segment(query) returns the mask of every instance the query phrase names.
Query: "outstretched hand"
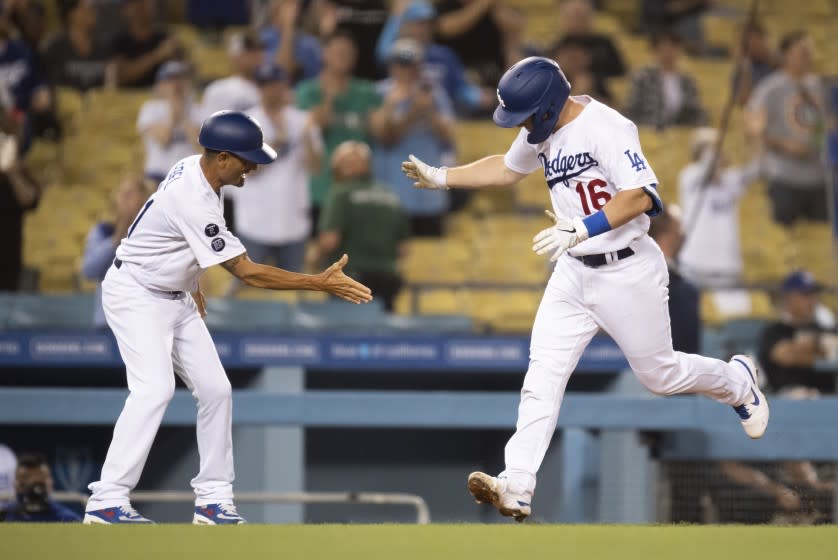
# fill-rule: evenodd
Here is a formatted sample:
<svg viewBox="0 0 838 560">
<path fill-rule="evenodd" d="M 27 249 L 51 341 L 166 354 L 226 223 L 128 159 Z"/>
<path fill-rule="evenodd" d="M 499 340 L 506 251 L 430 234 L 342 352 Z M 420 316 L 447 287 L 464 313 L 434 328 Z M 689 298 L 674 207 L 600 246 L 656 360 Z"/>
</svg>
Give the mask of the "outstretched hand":
<svg viewBox="0 0 838 560">
<path fill-rule="evenodd" d="M 345 275 L 343 269 L 349 261 L 348 255 L 344 254 L 341 258 L 324 271 L 318 275 L 323 291 L 357 304 L 370 302 L 373 298 L 369 288 Z"/>
<path fill-rule="evenodd" d="M 447 175 L 448 169 L 445 167 L 433 167 L 423 162 L 411 154 L 408 161 L 402 162 L 401 169 L 404 174 L 410 179 L 415 181 L 413 186 L 417 188 L 430 189 L 448 189 L 447 180 Z"/>
<path fill-rule="evenodd" d="M 549 210 L 544 213 L 553 221 L 554 225 L 539 232 L 533 239 L 533 251 L 540 255 L 552 254 L 550 260 L 554 262 L 567 250 L 588 238 L 588 231 L 581 219 L 577 217 L 570 219 L 558 217 Z"/>
</svg>

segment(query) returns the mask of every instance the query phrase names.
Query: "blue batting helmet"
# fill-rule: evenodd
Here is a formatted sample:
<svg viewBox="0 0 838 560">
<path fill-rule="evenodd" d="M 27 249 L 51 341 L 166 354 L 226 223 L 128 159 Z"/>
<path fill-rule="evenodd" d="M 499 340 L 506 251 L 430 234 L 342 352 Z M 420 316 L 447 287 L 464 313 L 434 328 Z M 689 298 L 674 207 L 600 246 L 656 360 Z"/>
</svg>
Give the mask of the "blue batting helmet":
<svg viewBox="0 0 838 560">
<path fill-rule="evenodd" d="M 553 130 L 563 107 L 570 94 L 570 84 L 556 62 L 545 57 L 529 57 L 520 61 L 507 70 L 499 81 L 497 92 L 499 104 L 493 115 L 494 122 L 499 126 L 506 128 L 518 127 L 531 116 L 534 117 L 533 127 L 527 138 L 528 143 L 537 144 L 546 140 Z"/>
<path fill-rule="evenodd" d="M 239 111 L 223 110 L 212 114 L 203 123 L 199 132 L 198 143 L 203 147 L 211 150 L 229 152 L 247 161 L 258 164 L 267 164 L 273 162 L 277 156 L 276 150 L 263 142 L 263 133 L 259 123 L 249 116 Z"/>
</svg>

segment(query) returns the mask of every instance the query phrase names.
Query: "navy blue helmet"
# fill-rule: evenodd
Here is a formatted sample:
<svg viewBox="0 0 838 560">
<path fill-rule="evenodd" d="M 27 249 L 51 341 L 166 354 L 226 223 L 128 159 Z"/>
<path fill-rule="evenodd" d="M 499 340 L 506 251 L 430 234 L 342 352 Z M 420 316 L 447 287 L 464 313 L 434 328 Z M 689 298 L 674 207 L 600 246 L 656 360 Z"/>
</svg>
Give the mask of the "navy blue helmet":
<svg viewBox="0 0 838 560">
<path fill-rule="evenodd" d="M 264 143 L 262 130 L 258 122 L 249 116 L 239 111 L 223 110 L 212 114 L 203 123 L 199 132 L 198 143 L 203 147 L 211 150 L 229 152 L 247 161 L 258 164 L 267 164 L 273 162 L 277 156 L 276 151 L 270 146 Z"/>
<path fill-rule="evenodd" d="M 563 107 L 570 94 L 570 84 L 556 62 L 545 57 L 529 57 L 520 61 L 508 69 L 500 79 L 497 90 L 499 104 L 493 115 L 494 122 L 499 126 L 509 128 L 521 126 L 529 117 L 533 116 L 533 127 L 527 138 L 528 143 L 537 144 L 546 140 L 553 130 Z"/>
</svg>

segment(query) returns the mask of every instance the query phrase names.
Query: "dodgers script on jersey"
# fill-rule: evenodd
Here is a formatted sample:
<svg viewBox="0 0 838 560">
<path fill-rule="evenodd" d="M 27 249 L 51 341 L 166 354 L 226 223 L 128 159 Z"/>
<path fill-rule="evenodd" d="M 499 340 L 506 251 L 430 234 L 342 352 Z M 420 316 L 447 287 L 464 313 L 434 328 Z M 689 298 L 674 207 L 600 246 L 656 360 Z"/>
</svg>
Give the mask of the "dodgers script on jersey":
<svg viewBox="0 0 838 560">
<path fill-rule="evenodd" d="M 212 190 L 200 167 L 200 155 L 193 155 L 176 163 L 139 213 L 116 252 L 117 257 L 122 261 L 133 278 L 146 288 L 162 291 L 195 291 L 202 270 L 230 259 L 245 252 L 244 245 L 227 229 L 223 215 L 223 199 Z"/>
<path fill-rule="evenodd" d="M 600 210 L 618 191 L 644 187 L 655 197 L 658 180 L 642 152 L 636 126 L 618 112 L 587 96 L 578 96 L 574 100 L 587 105 L 578 116 L 539 144 L 529 144 L 526 139 L 528 132 L 523 127 L 504 157 L 505 165 L 515 172 L 529 174 L 542 167 L 550 194 L 554 211 L 559 217 L 587 216 Z M 641 215 L 623 226 L 589 239 L 570 249 L 570 255 L 578 256 L 616 251 L 624 248 L 649 230 L 649 216 Z"/>
</svg>

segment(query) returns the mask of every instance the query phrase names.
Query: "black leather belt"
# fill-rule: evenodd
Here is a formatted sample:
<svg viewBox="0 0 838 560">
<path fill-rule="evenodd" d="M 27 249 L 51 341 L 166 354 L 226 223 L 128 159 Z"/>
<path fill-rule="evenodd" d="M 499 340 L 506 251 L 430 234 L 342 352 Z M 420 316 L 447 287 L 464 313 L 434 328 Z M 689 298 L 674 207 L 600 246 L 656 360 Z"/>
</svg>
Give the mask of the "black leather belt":
<svg viewBox="0 0 838 560">
<path fill-rule="evenodd" d="M 636 254 L 631 248 L 628 247 L 617 251 L 609 253 L 580 256 L 574 257 L 588 267 L 595 268 L 624 259 Z"/>
<path fill-rule="evenodd" d="M 174 299 L 178 299 L 184 296 L 184 291 L 169 291 L 151 290 L 155 293 L 163 294 L 167 296 L 171 296 Z M 120 258 L 115 258 L 113 262 L 114 266 L 118 269 L 120 269 L 123 263 Z"/>
</svg>

